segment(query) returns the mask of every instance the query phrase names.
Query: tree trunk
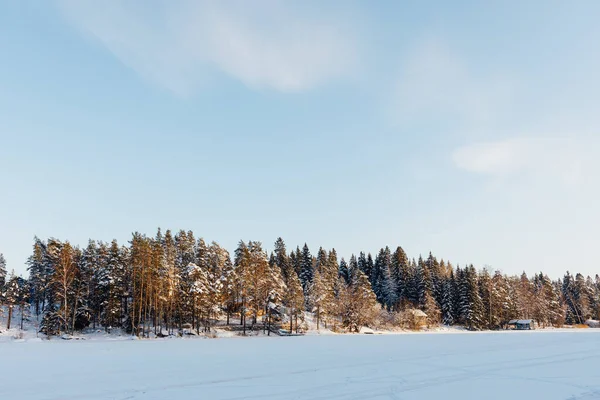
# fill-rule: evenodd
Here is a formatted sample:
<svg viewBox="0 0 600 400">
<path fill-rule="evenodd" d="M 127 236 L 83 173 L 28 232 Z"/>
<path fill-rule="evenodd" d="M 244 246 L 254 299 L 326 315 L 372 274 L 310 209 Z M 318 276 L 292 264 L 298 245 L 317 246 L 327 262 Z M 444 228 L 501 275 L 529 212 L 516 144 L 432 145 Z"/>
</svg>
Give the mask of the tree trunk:
<svg viewBox="0 0 600 400">
<path fill-rule="evenodd" d="M 320 315 L 320 306 L 318 306 L 317 309 L 317 331 L 319 331 L 319 327 Z"/>
<path fill-rule="evenodd" d="M 25 305 L 21 305 L 21 314 L 20 329 L 23 330 L 24 318 L 25 309 Z"/>
<path fill-rule="evenodd" d="M 8 330 L 10 329 L 12 315 L 13 307 L 12 305 L 9 305 L 8 310 L 7 331 Z"/>
<path fill-rule="evenodd" d="M 243 325 L 243 334 L 245 337 L 246 333 L 246 316 L 245 303 L 245 299 L 242 300 L 242 305 L 241 316 L 243 319 L 243 323 L 241 320 L 241 322 Z"/>
</svg>

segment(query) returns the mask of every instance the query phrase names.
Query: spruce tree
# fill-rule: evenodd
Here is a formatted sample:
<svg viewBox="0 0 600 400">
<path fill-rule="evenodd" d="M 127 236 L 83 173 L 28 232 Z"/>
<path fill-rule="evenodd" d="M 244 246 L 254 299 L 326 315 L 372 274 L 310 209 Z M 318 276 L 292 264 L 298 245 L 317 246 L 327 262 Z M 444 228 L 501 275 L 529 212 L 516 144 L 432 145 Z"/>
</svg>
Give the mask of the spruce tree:
<svg viewBox="0 0 600 400">
<path fill-rule="evenodd" d="M 274 253 L 274 263 L 280 268 L 281 272 L 283 278 L 286 283 L 291 279 L 291 274 L 294 272 L 292 264 L 287 254 L 286 247 L 285 243 L 280 236 L 276 241 L 274 245 L 275 248 Z"/>
<path fill-rule="evenodd" d="M 408 259 L 402 247 L 398 246 L 391 257 L 390 268 L 390 280 L 395 288 L 396 307 L 406 304 L 408 300 L 407 295 L 407 289 L 409 277 L 408 270 Z"/>
<path fill-rule="evenodd" d="M 350 271 L 348 265 L 344 259 L 345 258 L 342 258 L 339 265 L 339 276 L 343 279 L 346 284 L 349 284 L 350 280 Z"/>
<path fill-rule="evenodd" d="M 441 310 L 442 314 L 442 322 L 446 325 L 453 325 L 456 320 L 456 309 L 455 311 L 456 296 L 455 289 L 456 285 L 453 271 L 451 271 L 449 276 L 444 282 L 444 286 L 442 302 Z"/>
<path fill-rule="evenodd" d="M 44 264 L 46 245 L 38 238 L 34 237 L 33 254 L 29 257 L 27 261 L 29 276 L 29 280 L 31 288 L 32 294 L 31 300 L 34 306 L 36 316 L 39 316 L 43 307 L 44 299 L 45 278 Z"/>
<path fill-rule="evenodd" d="M 4 302 L 8 308 L 7 325 L 7 329 L 11 329 L 11 322 L 13 314 L 14 308 L 19 304 L 19 300 L 21 293 L 21 289 L 19 283 L 18 277 L 14 275 L 14 271 L 12 271 L 9 277 L 4 286 Z"/>
<path fill-rule="evenodd" d="M 3 254 L 1 252 L 0 255 L 0 298 L 1 296 L 3 287 L 5 286 L 7 276 L 6 261 Z"/>
<path fill-rule="evenodd" d="M 358 269 L 364 273 L 370 281 L 371 277 L 371 265 L 368 263 L 367 258 L 365 253 L 361 251 L 358 258 L 357 263 Z"/>
<path fill-rule="evenodd" d="M 318 252 L 317 255 L 315 265 L 315 272 L 319 272 L 324 273 L 328 268 L 328 256 L 326 251 L 321 247 L 320 247 Z"/>
<path fill-rule="evenodd" d="M 376 296 L 378 302 L 386 307 L 391 308 L 391 303 L 395 301 L 395 293 L 396 291 L 395 282 L 390 282 L 390 272 L 391 256 L 389 247 L 381 249 L 376 258 L 372 271 L 371 282 L 372 288 Z"/>
<path fill-rule="evenodd" d="M 459 284 L 460 290 L 459 294 L 461 298 L 461 314 L 467 327 L 472 330 L 478 330 L 484 328 L 484 313 L 483 304 L 479 292 L 477 270 L 471 265 L 464 269 Z"/>
<path fill-rule="evenodd" d="M 306 297 L 308 297 L 308 293 L 311 285 L 313 281 L 314 273 L 313 259 L 306 243 L 305 243 L 299 258 L 300 260 L 300 272 L 299 277 L 303 287 L 304 292 Z"/>
<path fill-rule="evenodd" d="M 348 273 L 348 281 L 345 283 L 348 284 L 355 279 L 354 278 L 358 270 L 360 270 L 356 256 L 352 254 L 349 261 L 347 265 Z M 341 264 L 340 262 L 340 266 L 341 268 Z"/>
<path fill-rule="evenodd" d="M 304 293 L 298 275 L 294 272 L 289 278 L 288 284 L 285 292 L 284 301 L 288 308 L 288 315 L 290 323 L 290 332 L 294 331 L 294 326 L 297 334 L 298 330 L 298 318 L 302 316 L 302 310 L 304 306 Z"/>
</svg>

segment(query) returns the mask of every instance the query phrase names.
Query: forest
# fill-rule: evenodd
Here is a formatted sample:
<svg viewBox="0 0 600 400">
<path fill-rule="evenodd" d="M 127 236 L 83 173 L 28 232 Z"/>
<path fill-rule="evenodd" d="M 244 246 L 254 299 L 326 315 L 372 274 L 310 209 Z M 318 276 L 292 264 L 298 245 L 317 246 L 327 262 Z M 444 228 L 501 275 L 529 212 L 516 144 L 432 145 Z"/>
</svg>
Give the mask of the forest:
<svg viewBox="0 0 600 400">
<path fill-rule="evenodd" d="M 40 321 L 39 331 L 49 336 L 72 333 L 90 328 L 122 331 L 142 337 L 209 332 L 217 322 L 239 326 L 243 334 L 261 329 L 269 333 L 275 328 L 296 332 L 306 329 L 304 319 L 307 311 L 313 314 L 317 324 L 337 331 L 356 332 L 362 327 L 391 328 L 408 326 L 407 310 L 423 310 L 429 327 L 441 324 L 463 326 L 471 330 L 502 329 L 510 319 L 534 319 L 540 327 L 582 324 L 589 319 L 600 319 L 600 278 L 567 273 L 560 279 L 552 280 L 542 272 L 531 275 L 512 276 L 471 265 L 454 265 L 430 253 L 427 257 L 409 258 L 402 247 L 385 247 L 373 254 L 360 251 L 347 259 L 338 257 L 336 251 L 320 248 L 313 254 L 307 245 L 288 250 L 283 239 L 278 238 L 270 255 L 258 241 L 240 241 L 232 255 L 215 241 L 209 244 L 189 231 L 172 232 L 159 230 L 153 238 L 136 232 L 126 245 L 90 240 L 85 249 L 74 246 L 68 241 L 35 238 L 31 255 L 27 261 L 29 275 L 27 279 L 7 272 L 5 259 L 0 253 L 0 310 L 7 313 L 7 327 L 35 317 Z"/>
</svg>

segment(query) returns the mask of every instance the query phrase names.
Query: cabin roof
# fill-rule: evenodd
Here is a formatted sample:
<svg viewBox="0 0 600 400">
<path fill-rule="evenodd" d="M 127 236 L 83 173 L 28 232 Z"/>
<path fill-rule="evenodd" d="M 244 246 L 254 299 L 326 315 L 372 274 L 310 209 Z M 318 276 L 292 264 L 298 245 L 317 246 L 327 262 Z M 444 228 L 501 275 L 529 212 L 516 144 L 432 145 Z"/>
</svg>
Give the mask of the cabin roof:
<svg viewBox="0 0 600 400">
<path fill-rule="evenodd" d="M 417 317 L 427 317 L 427 316 L 422 310 L 416 309 L 412 309 L 408 311 L 414 316 Z"/>
<path fill-rule="evenodd" d="M 521 320 L 511 320 L 507 323 L 510 325 L 514 325 L 519 324 L 517 325 L 526 324 L 531 324 L 532 322 L 532 320 L 530 319 L 525 319 Z"/>
</svg>

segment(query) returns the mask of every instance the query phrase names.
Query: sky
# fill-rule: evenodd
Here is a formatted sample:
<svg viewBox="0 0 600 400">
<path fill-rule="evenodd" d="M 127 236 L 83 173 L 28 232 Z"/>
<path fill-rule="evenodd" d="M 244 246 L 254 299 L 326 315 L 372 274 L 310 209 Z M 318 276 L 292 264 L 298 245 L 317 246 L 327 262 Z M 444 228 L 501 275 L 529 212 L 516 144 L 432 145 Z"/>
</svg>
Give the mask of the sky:
<svg viewBox="0 0 600 400">
<path fill-rule="evenodd" d="M 460 265 L 471 263 L 510 274 L 543 271 L 556 279 L 568 270 L 592 275 L 600 272 L 595 251 L 600 241 L 600 112 L 600 1 L 379 1 L 329 0 L 325 1 L 93 0 L 22 1 L 0 0 L 0 248 L 10 268 L 24 274 L 34 237 L 55 237 L 84 247 L 89 238 L 126 243 L 135 230 L 153 236 L 157 229 L 190 230 L 233 251 L 239 240 L 259 240 L 270 250 L 281 235 L 291 249 L 306 242 L 315 254 L 319 246 L 336 249 L 340 256 L 401 245 L 412 258 L 430 253 Z"/>
</svg>

